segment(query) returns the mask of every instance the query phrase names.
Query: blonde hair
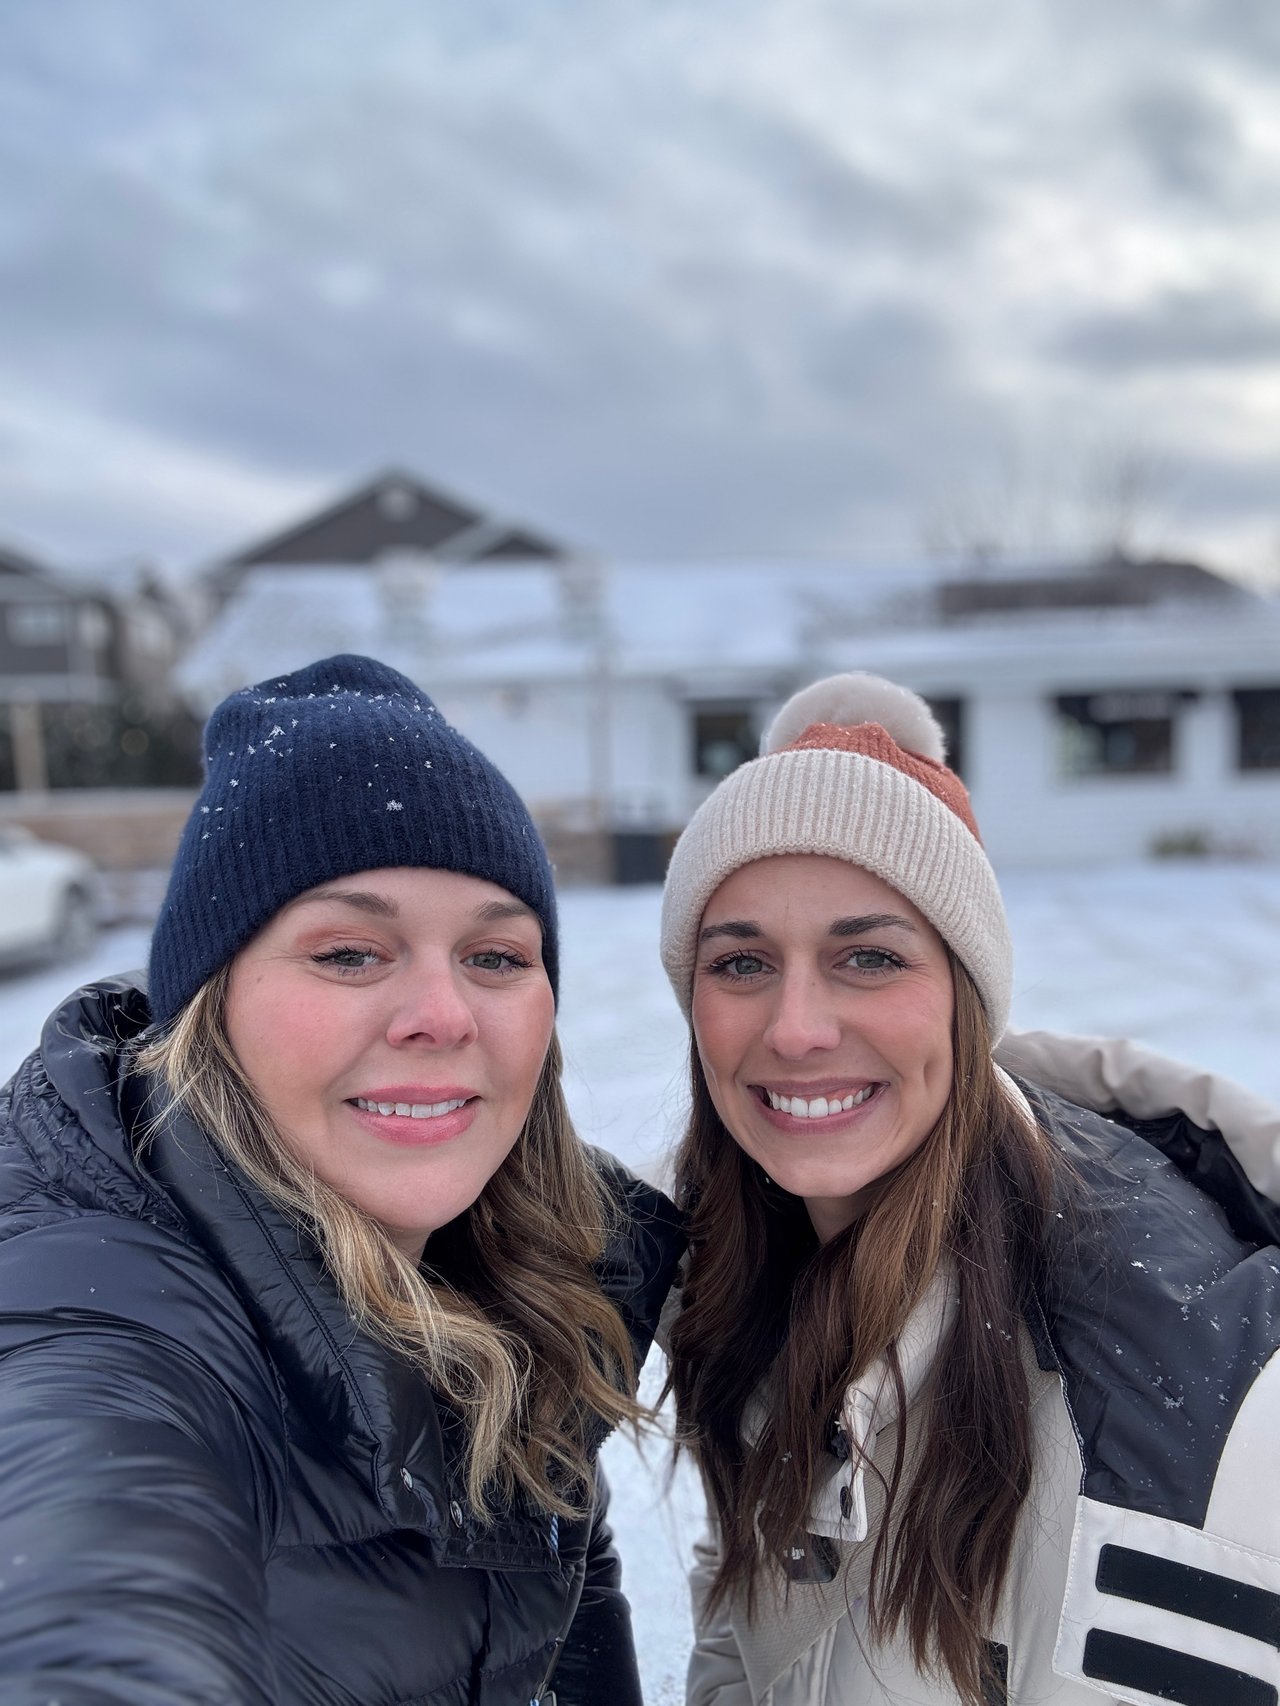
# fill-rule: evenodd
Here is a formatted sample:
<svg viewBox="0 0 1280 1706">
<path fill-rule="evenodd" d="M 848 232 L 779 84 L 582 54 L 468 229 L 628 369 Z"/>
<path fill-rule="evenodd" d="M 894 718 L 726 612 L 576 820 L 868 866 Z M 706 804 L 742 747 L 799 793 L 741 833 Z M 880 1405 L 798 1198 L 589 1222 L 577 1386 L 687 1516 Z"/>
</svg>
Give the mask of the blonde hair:
<svg viewBox="0 0 1280 1706">
<path fill-rule="evenodd" d="M 357 1325 L 406 1357 L 464 1421 L 466 1493 L 476 1514 L 486 1520 L 521 1487 L 545 1510 L 574 1517 L 589 1505 L 588 1435 L 599 1420 L 610 1426 L 639 1419 L 631 1342 L 617 1309 L 602 1292 L 594 1270 L 619 1214 L 571 1125 L 560 1082 L 562 1059 L 554 1034 L 521 1132 L 511 1152 L 472 1206 L 442 1236 L 447 1244 L 449 1276 L 425 1271 L 399 1249 L 385 1229 L 322 1180 L 282 1141 L 232 1050 L 224 1023 L 229 966 L 206 982 L 161 1036 L 138 1051 L 136 1067 L 165 1084 L 171 1098 L 264 1193 L 316 1238 L 326 1267 Z"/>
</svg>

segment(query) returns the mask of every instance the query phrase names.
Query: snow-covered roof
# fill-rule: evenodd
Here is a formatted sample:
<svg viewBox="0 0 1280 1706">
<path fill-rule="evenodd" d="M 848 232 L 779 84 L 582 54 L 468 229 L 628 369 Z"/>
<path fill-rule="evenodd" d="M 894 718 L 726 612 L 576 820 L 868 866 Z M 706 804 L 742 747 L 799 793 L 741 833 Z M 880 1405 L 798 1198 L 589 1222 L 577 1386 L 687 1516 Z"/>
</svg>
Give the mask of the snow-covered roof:
<svg viewBox="0 0 1280 1706">
<path fill-rule="evenodd" d="M 988 611 L 946 622 L 938 614 L 938 590 L 946 574 L 932 563 L 871 566 L 846 562 L 548 563 L 452 566 L 393 556 L 374 567 L 255 569 L 185 659 L 179 673 L 185 692 L 207 709 L 238 686 L 342 650 L 374 654 L 433 691 L 473 684 L 535 683 L 578 678 L 606 667 L 617 678 L 660 679 L 693 696 L 788 688 L 796 679 L 842 668 L 868 668 L 940 690 L 992 679 L 1067 682 L 1092 668 L 1152 680 L 1196 662 L 1198 679 L 1220 667 L 1232 679 L 1280 668 L 1280 604 L 1244 593 L 1190 607 L 1177 599 L 1147 607 Z"/>
</svg>

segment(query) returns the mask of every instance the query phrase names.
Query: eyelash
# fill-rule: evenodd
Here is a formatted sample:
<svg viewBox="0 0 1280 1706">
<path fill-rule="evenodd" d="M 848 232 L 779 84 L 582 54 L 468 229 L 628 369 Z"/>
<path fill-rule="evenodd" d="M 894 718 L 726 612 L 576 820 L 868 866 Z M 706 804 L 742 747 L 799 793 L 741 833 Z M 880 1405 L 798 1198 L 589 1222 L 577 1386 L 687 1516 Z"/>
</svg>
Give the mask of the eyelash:
<svg viewBox="0 0 1280 1706">
<path fill-rule="evenodd" d="M 312 954 L 311 958 L 313 963 L 330 967 L 341 974 L 356 975 L 382 959 L 379 951 L 367 946 L 340 945 Z M 531 969 L 533 962 L 515 950 L 478 950 L 468 957 L 465 963 L 471 964 L 480 959 L 494 959 L 504 962 L 499 966 L 476 966 L 475 969 L 499 975 L 507 975 L 516 971 Z"/>
<path fill-rule="evenodd" d="M 843 969 L 851 970 L 865 977 L 880 977 L 906 968 L 906 962 L 889 950 L 864 946 L 850 949 Z M 706 967 L 706 972 L 727 982 L 751 982 L 769 968 L 760 956 L 744 951 L 739 951 L 724 955 Z M 874 955 L 886 963 L 873 967 L 848 966 L 847 961 L 857 955 Z M 754 960 L 761 969 L 748 973 L 734 972 L 733 965 L 744 960 Z"/>
<path fill-rule="evenodd" d="M 500 967 L 475 967 L 479 970 L 495 971 L 500 975 L 505 975 L 515 971 L 530 969 L 533 963 L 530 959 L 513 950 L 502 950 L 493 949 L 478 951 L 467 958 L 467 964 L 481 958 L 497 959 L 505 963 Z"/>
<path fill-rule="evenodd" d="M 378 962 L 380 956 L 377 950 L 366 946 L 342 945 L 314 953 L 310 957 L 314 964 L 330 967 L 342 974 L 354 975 L 367 969 L 370 964 Z"/>
</svg>

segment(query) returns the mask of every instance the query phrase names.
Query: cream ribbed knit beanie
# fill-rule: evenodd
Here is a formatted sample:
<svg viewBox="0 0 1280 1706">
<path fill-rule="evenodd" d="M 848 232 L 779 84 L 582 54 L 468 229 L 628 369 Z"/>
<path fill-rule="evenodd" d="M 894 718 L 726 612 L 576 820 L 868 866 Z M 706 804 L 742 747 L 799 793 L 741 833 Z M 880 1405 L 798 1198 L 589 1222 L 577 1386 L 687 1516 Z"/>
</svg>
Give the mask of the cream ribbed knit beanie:
<svg viewBox="0 0 1280 1706">
<path fill-rule="evenodd" d="M 1012 950 L 1003 903 L 962 783 L 945 765 L 945 741 L 926 703 L 911 691 L 869 674 L 845 674 L 813 683 L 785 704 L 762 739 L 762 756 L 731 773 L 698 809 L 676 845 L 666 879 L 661 924 L 662 961 L 685 1014 L 689 1016 L 698 934 L 705 906 L 727 875 L 756 859 L 787 854 L 817 854 L 839 858 L 866 869 L 896 889 L 931 923 L 966 967 L 984 1003 L 994 1040 L 1006 1027 L 1011 996 Z"/>
</svg>

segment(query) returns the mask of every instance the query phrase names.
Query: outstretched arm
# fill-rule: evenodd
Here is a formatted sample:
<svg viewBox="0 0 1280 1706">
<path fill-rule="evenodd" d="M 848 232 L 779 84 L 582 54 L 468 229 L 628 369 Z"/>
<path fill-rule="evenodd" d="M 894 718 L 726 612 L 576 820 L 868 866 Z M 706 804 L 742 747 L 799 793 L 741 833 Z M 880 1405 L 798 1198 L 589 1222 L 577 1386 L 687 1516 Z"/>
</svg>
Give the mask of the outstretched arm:
<svg viewBox="0 0 1280 1706">
<path fill-rule="evenodd" d="M 1226 1077 L 1198 1068 L 1133 1041 L 1020 1029 L 1008 1028 L 996 1049 L 996 1061 L 1007 1070 L 1103 1114 L 1122 1112 L 1142 1121 L 1180 1112 L 1200 1127 L 1223 1133 L 1255 1189 L 1280 1201 L 1280 1108 Z"/>
<path fill-rule="evenodd" d="M 0 1662 L 6 1706 L 159 1706 L 181 1700 L 207 1706 L 270 1706 L 277 1696 L 265 1610 L 262 1531 L 255 1509 L 255 1467 L 232 1402 L 214 1380 L 178 1347 L 93 1327 L 54 1332 L 0 1358 Z"/>
<path fill-rule="evenodd" d="M 1232 1213 L 1242 1237 L 1275 1240 L 1280 1230 L 1280 1108 L 1222 1076 L 1194 1067 L 1132 1041 L 1009 1029 L 994 1054 L 998 1065 L 1034 1084 L 1123 1122 L 1157 1145 L 1185 1173 L 1205 1186 Z"/>
</svg>

